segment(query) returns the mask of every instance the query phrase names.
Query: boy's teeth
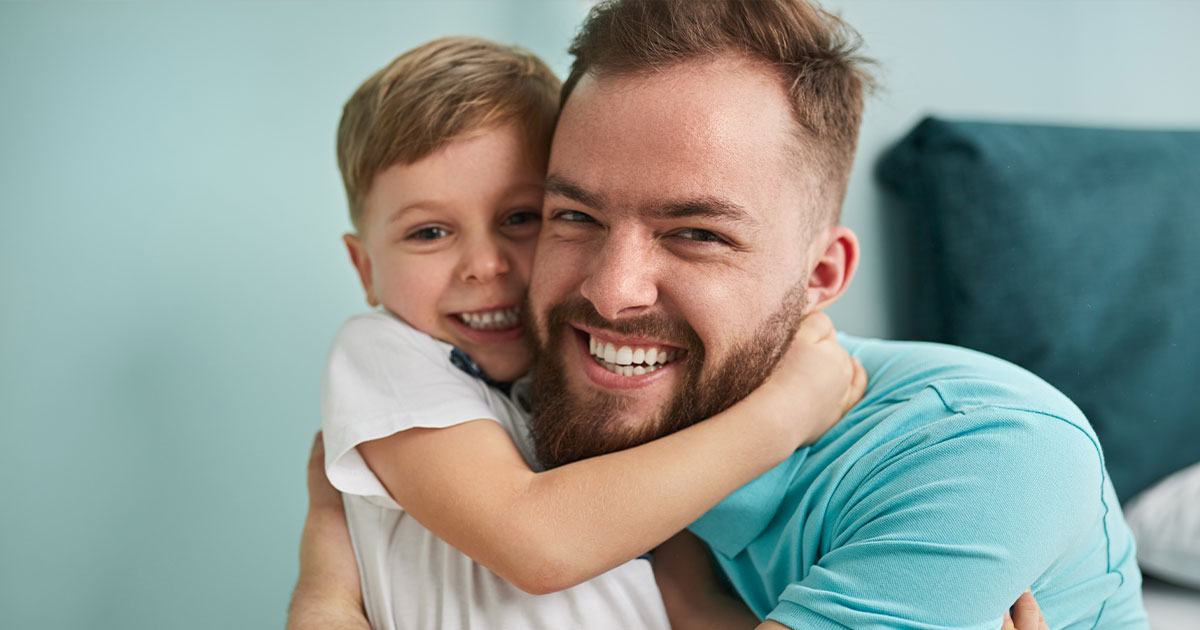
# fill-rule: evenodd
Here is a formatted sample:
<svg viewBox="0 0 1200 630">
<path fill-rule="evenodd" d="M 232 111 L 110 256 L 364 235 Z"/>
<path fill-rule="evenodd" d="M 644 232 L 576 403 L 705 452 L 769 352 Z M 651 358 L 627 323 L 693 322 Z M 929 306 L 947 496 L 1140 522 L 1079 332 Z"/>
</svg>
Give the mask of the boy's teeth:
<svg viewBox="0 0 1200 630">
<path fill-rule="evenodd" d="M 614 373 L 626 376 L 638 376 L 655 371 L 676 358 L 677 351 L 668 349 L 660 349 L 656 347 L 638 347 L 622 346 L 618 347 L 611 343 L 600 341 L 589 335 L 588 345 L 590 353 L 600 365 Z"/>
<path fill-rule="evenodd" d="M 481 330 L 491 330 L 509 328 L 519 323 L 519 307 L 504 309 L 499 309 L 491 311 L 471 313 L 462 313 L 458 315 L 459 320 L 471 328 Z"/>
</svg>

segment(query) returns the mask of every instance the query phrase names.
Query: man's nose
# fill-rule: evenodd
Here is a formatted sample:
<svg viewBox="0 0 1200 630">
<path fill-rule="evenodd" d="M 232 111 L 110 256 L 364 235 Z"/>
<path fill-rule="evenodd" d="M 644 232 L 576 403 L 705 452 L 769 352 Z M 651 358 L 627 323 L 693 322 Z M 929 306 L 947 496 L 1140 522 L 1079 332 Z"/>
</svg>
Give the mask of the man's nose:
<svg viewBox="0 0 1200 630">
<path fill-rule="evenodd" d="M 492 238 L 480 237 L 465 243 L 459 266 L 459 274 L 460 280 L 466 283 L 473 283 L 484 284 L 509 271 L 510 267 L 509 254 Z"/>
<path fill-rule="evenodd" d="M 581 285 L 581 294 L 592 303 L 600 315 L 611 320 L 638 314 L 657 303 L 658 294 L 656 262 L 651 254 L 652 243 L 634 233 L 624 234 L 612 233 L 605 241 L 597 257 L 592 264 L 591 272 Z"/>
</svg>

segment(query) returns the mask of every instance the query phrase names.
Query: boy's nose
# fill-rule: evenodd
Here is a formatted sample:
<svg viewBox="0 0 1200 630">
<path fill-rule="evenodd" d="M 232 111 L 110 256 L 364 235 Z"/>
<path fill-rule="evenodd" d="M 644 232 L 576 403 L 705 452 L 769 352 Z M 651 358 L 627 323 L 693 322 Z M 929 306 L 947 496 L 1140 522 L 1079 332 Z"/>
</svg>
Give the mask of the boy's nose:
<svg viewBox="0 0 1200 630">
<path fill-rule="evenodd" d="M 507 273 L 510 268 L 508 257 L 503 250 L 490 240 L 481 239 L 467 245 L 462 257 L 460 268 L 460 278 L 463 282 L 472 283 L 484 283 L 489 282 L 498 276 Z"/>
<path fill-rule="evenodd" d="M 655 304 L 658 298 L 658 290 L 655 266 L 656 262 L 647 253 L 649 248 L 635 234 L 623 235 L 614 234 L 605 240 L 599 254 L 592 263 L 591 271 L 580 287 L 581 294 L 592 303 L 600 315 L 611 320 L 636 315 Z"/>
</svg>

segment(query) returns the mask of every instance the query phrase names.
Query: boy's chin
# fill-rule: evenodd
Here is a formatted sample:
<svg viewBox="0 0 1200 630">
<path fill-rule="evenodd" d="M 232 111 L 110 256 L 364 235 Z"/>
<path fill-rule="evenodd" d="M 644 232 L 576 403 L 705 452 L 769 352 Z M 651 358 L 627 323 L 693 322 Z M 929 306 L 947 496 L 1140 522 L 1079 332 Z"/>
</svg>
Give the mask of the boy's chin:
<svg viewBox="0 0 1200 630">
<path fill-rule="evenodd" d="M 502 382 L 511 382 L 524 375 L 530 370 L 532 364 L 530 353 L 521 339 L 514 343 L 504 344 L 511 347 L 505 349 L 495 348 L 490 348 L 484 351 L 478 359 L 470 351 L 466 351 L 487 375 L 494 380 Z"/>
</svg>

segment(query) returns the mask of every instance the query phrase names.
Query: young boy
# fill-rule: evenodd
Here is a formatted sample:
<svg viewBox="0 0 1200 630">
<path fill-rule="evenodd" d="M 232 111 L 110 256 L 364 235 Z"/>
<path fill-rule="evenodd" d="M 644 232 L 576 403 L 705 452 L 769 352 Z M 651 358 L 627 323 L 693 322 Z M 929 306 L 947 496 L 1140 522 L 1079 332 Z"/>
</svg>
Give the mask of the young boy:
<svg viewBox="0 0 1200 630">
<path fill-rule="evenodd" d="M 355 231 L 344 239 L 370 305 L 380 309 L 348 320 L 331 349 L 325 380 L 323 410 L 327 476 L 342 493 L 370 621 L 373 628 L 665 628 L 669 624 L 648 561 L 634 560 L 679 531 L 726 496 L 817 438 L 860 397 L 866 382 L 861 367 L 838 346 L 825 316 L 811 317 L 765 386 L 725 412 L 662 439 L 634 448 L 540 472 L 529 441 L 526 410 L 509 393 L 509 383 L 528 370 L 531 356 L 522 338 L 521 309 L 541 220 L 542 178 L 557 107 L 558 79 L 530 53 L 477 39 L 453 38 L 432 41 L 397 58 L 363 84 L 346 104 L 338 135 L 338 155 Z M 630 349 L 645 373 L 675 359 L 667 348 Z"/>
</svg>

